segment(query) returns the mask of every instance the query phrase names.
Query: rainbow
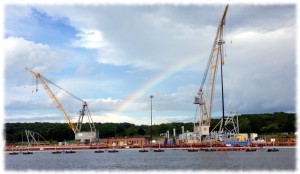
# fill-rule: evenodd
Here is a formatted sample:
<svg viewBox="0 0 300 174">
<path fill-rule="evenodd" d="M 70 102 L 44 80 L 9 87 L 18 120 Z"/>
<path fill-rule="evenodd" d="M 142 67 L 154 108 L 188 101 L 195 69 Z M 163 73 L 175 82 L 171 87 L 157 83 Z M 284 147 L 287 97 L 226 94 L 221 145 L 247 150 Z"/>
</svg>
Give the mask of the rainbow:
<svg viewBox="0 0 300 174">
<path fill-rule="evenodd" d="M 199 60 L 196 56 L 191 57 L 193 58 L 186 58 L 179 61 L 173 64 L 160 73 L 144 84 L 136 91 L 126 97 L 126 99 L 114 112 L 115 114 L 120 113 L 127 109 L 128 108 L 137 100 L 143 96 L 152 88 L 156 85 L 163 81 L 175 73 L 192 64 Z"/>
</svg>

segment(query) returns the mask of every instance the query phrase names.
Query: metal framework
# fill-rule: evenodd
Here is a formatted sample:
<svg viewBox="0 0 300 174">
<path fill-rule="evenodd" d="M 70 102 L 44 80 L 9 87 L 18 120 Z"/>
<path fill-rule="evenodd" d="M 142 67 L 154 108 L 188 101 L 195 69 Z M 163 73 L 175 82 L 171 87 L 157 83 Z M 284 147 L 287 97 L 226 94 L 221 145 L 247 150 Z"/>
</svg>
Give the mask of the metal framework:
<svg viewBox="0 0 300 174">
<path fill-rule="evenodd" d="M 234 140 L 234 137 L 239 134 L 239 127 L 238 116 L 240 116 L 240 114 L 236 112 L 230 112 L 227 116 L 225 120 L 221 119 L 219 123 L 213 128 L 210 134 L 210 139 L 214 139 L 219 141 Z M 219 130 L 217 131 L 218 126 L 219 126 Z"/>
<path fill-rule="evenodd" d="M 223 45 L 226 43 L 223 39 L 223 27 L 225 24 L 225 20 L 228 8 L 228 5 L 226 5 L 223 15 L 219 24 L 218 28 L 210 55 L 204 75 L 202 81 L 200 88 L 194 102 L 197 108 L 196 111 L 200 110 L 200 115 L 199 126 L 194 127 L 194 132 L 201 141 L 205 136 L 209 135 L 209 129 L 210 125 L 213 106 L 213 102 L 215 89 L 215 84 L 219 63 L 220 61 L 222 66 L 224 62 L 223 57 Z M 222 85 L 222 102 L 223 120 L 224 118 L 224 110 L 223 89 Z M 207 75 L 208 77 L 208 81 L 206 81 Z M 221 77 L 222 75 L 222 69 L 221 71 Z"/>
<path fill-rule="evenodd" d="M 239 127 L 238 118 L 239 114 L 237 113 L 230 112 L 227 116 L 224 122 L 222 117 L 222 121 L 221 119 L 220 124 L 219 131 L 221 131 L 231 134 L 237 134 L 235 135 L 239 134 Z"/>
<path fill-rule="evenodd" d="M 25 132 L 29 147 L 31 145 L 39 145 L 39 143 L 41 137 L 43 141 L 47 142 L 48 141 L 43 138 L 45 137 L 43 137 L 38 133 L 28 130 L 25 130 Z"/>
<path fill-rule="evenodd" d="M 25 70 L 26 70 L 33 74 L 41 83 L 46 91 L 57 107 L 61 112 L 67 121 L 69 125 L 69 126 L 74 133 L 75 135 L 75 139 L 77 138 L 82 140 L 83 139 L 94 139 L 98 137 L 98 135 L 90 113 L 88 107 L 87 103 L 83 100 L 67 91 L 61 87 L 46 78 L 40 74 L 35 72 L 29 68 L 25 68 Z M 62 105 L 56 97 L 46 82 L 47 82 L 53 85 L 71 96 L 77 100 L 78 100 L 83 103 L 82 108 L 79 113 L 79 116 L 77 124 L 74 123 L 69 115 L 65 110 Z M 91 132 L 87 132 L 87 133 L 81 131 L 82 126 L 83 118 L 86 114 L 87 115 L 90 127 Z"/>
</svg>

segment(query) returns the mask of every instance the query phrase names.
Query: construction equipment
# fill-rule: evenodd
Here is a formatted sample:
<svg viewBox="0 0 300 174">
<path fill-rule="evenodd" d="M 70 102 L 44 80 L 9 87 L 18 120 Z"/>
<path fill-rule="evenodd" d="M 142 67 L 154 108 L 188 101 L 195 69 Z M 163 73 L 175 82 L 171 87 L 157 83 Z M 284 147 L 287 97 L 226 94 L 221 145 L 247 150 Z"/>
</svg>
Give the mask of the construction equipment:
<svg viewBox="0 0 300 174">
<path fill-rule="evenodd" d="M 49 144 L 50 144 L 42 135 L 36 132 L 31 131 L 29 130 L 25 130 L 25 132 L 28 143 L 29 146 L 34 145 Z M 43 143 L 41 143 L 40 138 L 42 139 Z"/>
<path fill-rule="evenodd" d="M 219 24 L 218 28 L 213 45 L 207 65 L 202 81 L 200 88 L 196 97 L 195 98 L 194 104 L 196 104 L 196 115 L 199 109 L 200 111 L 200 116 L 199 125 L 194 124 L 194 132 L 198 140 L 202 141 L 205 137 L 209 135 L 209 131 L 211 118 L 212 115 L 213 103 L 215 88 L 215 84 L 219 62 L 221 62 L 221 73 L 222 95 L 222 106 L 223 122 L 224 120 L 224 105 L 223 84 L 223 80 L 222 67 L 224 63 L 224 52 L 223 45 L 226 43 L 223 39 L 223 27 L 225 24 L 225 20 L 228 8 L 228 5 L 226 5 L 223 15 Z M 207 75 L 208 77 L 208 81 L 206 81 Z M 226 124 L 221 124 L 224 125 Z"/>
<path fill-rule="evenodd" d="M 25 71 L 26 70 L 33 74 L 40 82 L 43 86 L 45 90 L 53 101 L 57 107 L 61 112 L 63 114 L 69 125 L 69 126 L 74 133 L 75 135 L 75 140 L 80 140 L 81 143 L 91 142 L 95 142 L 97 141 L 99 136 L 94 125 L 92 118 L 89 111 L 87 103 L 83 100 L 67 91 L 61 87 L 46 78 L 40 74 L 35 72 L 29 68 L 25 68 Z M 83 103 L 82 108 L 79 113 L 79 116 L 77 124 L 74 123 L 69 115 L 65 110 L 62 105 L 56 97 L 54 93 L 52 91 L 47 83 L 47 82 L 53 85 L 72 97 L 79 101 Z M 90 128 L 90 132 L 87 132 L 81 131 L 83 119 L 85 115 L 88 117 L 89 124 Z"/>
<path fill-rule="evenodd" d="M 241 140 L 236 139 L 236 137 L 240 137 L 239 132 L 239 126 L 238 117 L 240 116 L 239 113 L 235 112 L 230 112 L 226 117 L 225 121 L 223 121 L 223 117 L 220 121 L 211 131 L 210 134 L 210 139 L 213 140 L 222 141 L 220 142 L 227 141 L 242 141 L 242 138 L 238 138 Z M 217 130 L 217 128 L 219 125 L 219 130 Z M 222 125 L 223 124 L 225 125 Z"/>
</svg>

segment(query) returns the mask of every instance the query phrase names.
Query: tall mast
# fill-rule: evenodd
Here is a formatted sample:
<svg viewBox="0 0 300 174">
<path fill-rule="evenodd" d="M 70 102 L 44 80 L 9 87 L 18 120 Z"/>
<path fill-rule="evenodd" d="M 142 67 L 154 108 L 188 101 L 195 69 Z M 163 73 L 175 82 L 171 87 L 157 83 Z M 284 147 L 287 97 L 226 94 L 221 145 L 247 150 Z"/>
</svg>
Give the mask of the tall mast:
<svg viewBox="0 0 300 174">
<path fill-rule="evenodd" d="M 223 46 L 221 46 L 221 58 L 220 56 L 221 66 L 220 68 L 221 72 L 221 80 L 222 96 L 222 130 L 224 133 L 225 127 L 225 113 L 224 109 L 225 111 L 224 106 L 224 92 L 223 77 L 223 68 L 222 68 L 224 63 L 223 56 Z"/>
<path fill-rule="evenodd" d="M 222 116 L 224 121 L 224 101 L 223 78 L 223 74 L 222 65 L 224 60 L 223 55 L 223 44 L 225 43 L 223 39 L 223 27 L 225 24 L 225 20 L 227 12 L 229 6 L 226 5 L 224 12 L 220 21 L 211 52 L 207 65 L 197 97 L 196 96 L 194 104 L 197 104 L 201 111 L 200 113 L 199 128 L 195 129 L 199 134 L 200 141 L 209 134 L 209 130 L 212 113 L 215 87 L 215 84 L 219 62 L 220 59 L 221 63 L 221 73 L 222 95 Z M 208 78 L 207 80 L 206 82 L 206 78 Z"/>
</svg>

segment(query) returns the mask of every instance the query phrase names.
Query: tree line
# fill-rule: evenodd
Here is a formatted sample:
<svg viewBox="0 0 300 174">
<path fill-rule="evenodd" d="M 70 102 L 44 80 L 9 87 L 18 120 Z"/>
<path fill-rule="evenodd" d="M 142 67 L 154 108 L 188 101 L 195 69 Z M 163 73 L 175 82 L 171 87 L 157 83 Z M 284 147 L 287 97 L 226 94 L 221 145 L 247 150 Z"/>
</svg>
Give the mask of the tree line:
<svg viewBox="0 0 300 174">
<path fill-rule="evenodd" d="M 253 114 L 243 114 L 238 117 L 239 129 L 239 133 L 253 133 L 264 134 L 288 132 L 293 134 L 296 130 L 296 114 L 292 113 L 276 112 L 277 113 Z M 4 128 L 4 137 L 7 142 L 19 142 L 23 140 L 26 141 L 24 130 L 28 130 L 39 133 L 41 135 L 48 141 L 59 141 L 74 140 L 75 136 L 67 123 L 34 122 L 36 123 L 5 123 Z M 149 136 L 151 132 L 151 125 L 137 125 L 125 122 L 123 123 L 101 123 L 97 122 L 95 125 L 96 129 L 99 133 L 100 138 L 118 137 Z M 182 122 L 173 122 L 171 123 L 164 123 L 157 125 L 152 125 L 152 133 L 155 138 L 161 135 L 159 134 L 165 133 L 169 130 L 171 136 L 175 127 L 176 135 L 181 134 L 181 127 L 184 126 L 184 129 L 192 132 L 194 124 L 193 122 L 184 123 Z M 212 118 L 210 129 L 212 129 L 220 122 L 221 118 Z M 87 123 L 82 125 L 82 131 L 89 131 L 89 124 Z"/>
</svg>

